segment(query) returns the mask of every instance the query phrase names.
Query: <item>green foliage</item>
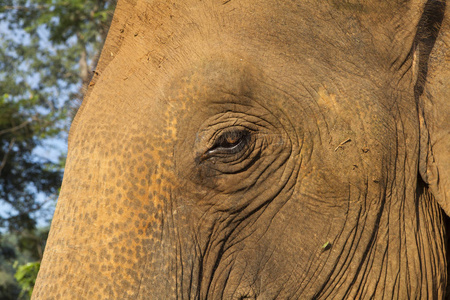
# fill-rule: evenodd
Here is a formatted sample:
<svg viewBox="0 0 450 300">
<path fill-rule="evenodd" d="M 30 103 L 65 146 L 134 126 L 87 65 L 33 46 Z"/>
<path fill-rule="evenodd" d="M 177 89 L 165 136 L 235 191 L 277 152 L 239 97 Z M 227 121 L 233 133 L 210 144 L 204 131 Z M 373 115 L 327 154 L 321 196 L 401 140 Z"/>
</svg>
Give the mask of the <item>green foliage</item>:
<svg viewBox="0 0 450 300">
<path fill-rule="evenodd" d="M 40 266 L 40 262 L 31 262 L 24 265 L 18 266 L 17 267 L 17 271 L 14 276 L 20 286 L 22 291 L 21 292 L 19 296 L 20 297 L 24 295 L 27 292 L 30 298 L 31 296 L 39 270 Z"/>
<path fill-rule="evenodd" d="M 76 108 L 80 103 L 83 92 L 82 84 L 86 85 L 90 79 L 96 64 L 101 47 L 105 39 L 114 4 L 112 0 L 96 0 L 92 1 L 78 0 L 2 0 L 3 4 L 0 8 L 0 19 L 7 22 L 10 33 L 14 32 L 15 39 L 3 34 L 8 41 L 7 53 L 12 57 L 20 58 L 20 63 L 16 65 L 16 70 L 26 68 L 25 76 L 20 76 L 25 83 L 27 78 L 33 78 L 40 83 L 37 87 L 29 86 L 34 92 L 39 91 L 40 100 L 53 108 L 61 107 L 69 103 Z"/>
<path fill-rule="evenodd" d="M 20 296 L 20 292 L 21 292 L 20 288 L 9 275 L 9 274 L 2 271 L 0 271 L 0 299 L 5 300 L 16 300 L 21 298 Z"/>
<path fill-rule="evenodd" d="M 16 100 L 11 96 L 4 94 L 0 101 L 0 199 L 7 204 L 16 214 L 0 218 L 0 226 L 7 227 L 9 231 L 21 231 L 25 229 L 30 230 L 34 228 L 35 222 L 31 215 L 40 209 L 42 203 L 36 202 L 36 193 L 43 193 L 47 195 L 56 195 L 61 181 L 61 171 L 56 164 L 46 159 L 35 156 L 33 150 L 41 144 L 42 138 L 54 136 L 58 129 L 53 126 L 55 122 L 55 116 L 52 112 L 42 116 L 38 111 L 39 107 L 35 105 L 36 98 L 25 99 L 17 97 Z"/>
<path fill-rule="evenodd" d="M 9 233 L 0 235 L 0 299 L 29 299 L 35 282 L 40 262 L 48 233 L 48 227 L 41 229 L 29 231 L 16 234 Z"/>
<path fill-rule="evenodd" d="M 15 245 L 10 236 L 0 236 L 0 299 L 11 300 L 19 299 L 19 296 L 21 289 L 13 276 L 15 272 L 13 265 L 17 257 L 17 253 Z"/>
</svg>

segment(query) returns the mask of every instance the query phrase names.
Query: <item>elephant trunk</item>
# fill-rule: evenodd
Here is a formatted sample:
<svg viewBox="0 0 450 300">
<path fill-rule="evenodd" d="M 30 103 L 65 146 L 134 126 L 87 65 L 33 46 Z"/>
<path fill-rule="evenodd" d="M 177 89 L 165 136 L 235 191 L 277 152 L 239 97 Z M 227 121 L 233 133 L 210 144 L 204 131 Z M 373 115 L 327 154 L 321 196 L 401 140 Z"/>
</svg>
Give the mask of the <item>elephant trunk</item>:
<svg viewBox="0 0 450 300">
<path fill-rule="evenodd" d="M 186 219 L 173 202 L 173 183 L 170 183 L 170 168 L 166 165 L 162 167 L 163 158 L 153 164 L 141 163 L 128 159 L 122 162 L 115 158 L 111 159 L 105 147 L 100 148 L 93 145 L 94 151 L 81 147 L 74 147 L 67 164 L 66 174 L 51 229 L 46 251 L 33 295 L 33 299 L 141 299 L 155 294 L 160 299 L 171 299 L 181 295 L 194 298 L 197 293 L 197 278 L 193 278 L 192 274 L 198 274 L 199 262 L 194 238 L 185 238 L 191 233 Z M 122 157 L 127 158 L 127 153 L 122 153 Z"/>
</svg>

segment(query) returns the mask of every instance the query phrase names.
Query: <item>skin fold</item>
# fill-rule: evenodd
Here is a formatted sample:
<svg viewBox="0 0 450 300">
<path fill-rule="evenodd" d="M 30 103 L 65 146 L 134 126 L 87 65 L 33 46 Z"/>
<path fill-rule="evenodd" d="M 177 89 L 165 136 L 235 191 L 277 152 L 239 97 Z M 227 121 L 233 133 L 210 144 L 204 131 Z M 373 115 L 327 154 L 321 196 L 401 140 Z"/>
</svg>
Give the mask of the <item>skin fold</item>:
<svg viewBox="0 0 450 300">
<path fill-rule="evenodd" d="M 450 213 L 450 137 L 450 72 L 450 19 L 444 1 L 361 1 L 185 0 L 181 1 L 119 0 L 97 71 L 71 129 L 64 181 L 32 299 L 444 299 L 447 285 L 446 214 Z"/>
</svg>

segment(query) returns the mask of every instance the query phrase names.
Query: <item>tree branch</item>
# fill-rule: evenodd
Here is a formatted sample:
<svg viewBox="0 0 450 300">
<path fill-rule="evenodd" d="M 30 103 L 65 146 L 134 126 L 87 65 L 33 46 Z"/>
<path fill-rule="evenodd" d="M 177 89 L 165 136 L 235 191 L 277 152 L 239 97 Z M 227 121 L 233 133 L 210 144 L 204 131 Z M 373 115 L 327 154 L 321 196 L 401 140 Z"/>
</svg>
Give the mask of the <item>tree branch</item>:
<svg viewBox="0 0 450 300">
<path fill-rule="evenodd" d="M 17 5 L 19 6 L 3 6 L 2 8 L 5 10 L 23 10 L 27 11 L 33 9 L 48 9 L 48 6 L 44 5 L 40 5 L 32 7 L 28 6 L 23 6 Z"/>
<path fill-rule="evenodd" d="M 8 156 L 13 147 L 15 142 L 15 138 L 12 138 L 9 144 L 7 151 L 6 151 L 4 156 L 0 165 L 0 175 L 2 171 L 2 170 L 6 164 Z"/>
<path fill-rule="evenodd" d="M 25 121 L 22 123 L 18 125 L 11 128 L 5 129 L 0 131 L 0 136 L 6 133 L 14 132 L 20 129 L 24 128 L 24 127 L 32 122 L 37 120 L 37 116 L 32 116 L 30 120 Z"/>
</svg>

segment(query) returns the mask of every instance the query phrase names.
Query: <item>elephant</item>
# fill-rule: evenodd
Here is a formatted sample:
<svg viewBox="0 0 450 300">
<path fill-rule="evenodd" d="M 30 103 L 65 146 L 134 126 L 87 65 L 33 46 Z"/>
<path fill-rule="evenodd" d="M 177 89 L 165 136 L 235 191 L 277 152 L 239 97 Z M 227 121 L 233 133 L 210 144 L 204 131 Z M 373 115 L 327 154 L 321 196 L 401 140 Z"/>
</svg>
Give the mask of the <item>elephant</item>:
<svg viewBox="0 0 450 300">
<path fill-rule="evenodd" d="M 96 72 L 70 130 L 68 155 L 64 179 L 32 299 L 444 299 L 447 295 L 447 227 L 450 210 L 450 11 L 443 0 L 374 1 L 370 0 L 170 0 L 119 0 Z"/>
</svg>

